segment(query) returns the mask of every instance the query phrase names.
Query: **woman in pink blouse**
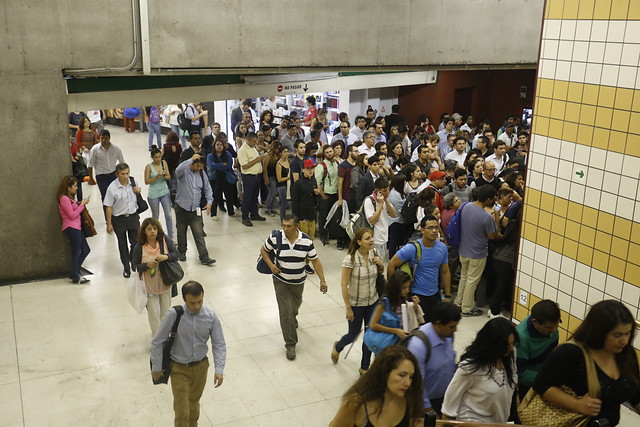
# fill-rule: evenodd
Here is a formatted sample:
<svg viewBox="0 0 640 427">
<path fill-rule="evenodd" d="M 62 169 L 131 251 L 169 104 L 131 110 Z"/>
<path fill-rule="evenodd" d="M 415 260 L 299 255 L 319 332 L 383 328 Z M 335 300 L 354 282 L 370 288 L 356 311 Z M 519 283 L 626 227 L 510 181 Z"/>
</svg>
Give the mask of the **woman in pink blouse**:
<svg viewBox="0 0 640 427">
<path fill-rule="evenodd" d="M 71 247 L 71 272 L 69 278 L 76 284 L 88 284 L 91 282 L 80 275 L 80 269 L 82 264 L 90 252 L 90 249 L 81 228 L 81 213 L 85 208 L 90 199 L 86 198 L 79 202 L 75 199 L 78 191 L 78 180 L 72 176 L 65 176 L 60 183 L 57 193 L 58 207 L 62 220 L 62 231 L 69 240 Z"/>
</svg>

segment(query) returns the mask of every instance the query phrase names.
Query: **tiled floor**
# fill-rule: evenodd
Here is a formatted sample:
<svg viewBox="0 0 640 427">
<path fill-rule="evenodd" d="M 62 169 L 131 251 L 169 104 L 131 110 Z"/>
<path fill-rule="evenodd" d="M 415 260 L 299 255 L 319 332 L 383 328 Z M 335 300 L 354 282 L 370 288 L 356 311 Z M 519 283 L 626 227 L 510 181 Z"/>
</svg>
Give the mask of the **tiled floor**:
<svg viewBox="0 0 640 427">
<path fill-rule="evenodd" d="M 99 234 L 88 240 L 92 250 L 84 266 L 94 273 L 88 286 L 72 285 L 65 279 L 0 287 L 0 426 L 172 426 L 172 398 L 169 386 L 152 386 L 149 374 L 150 331 L 145 313 L 138 315 L 128 304 L 114 235 L 107 235 L 99 203 L 99 189 L 85 185 L 85 194 L 93 194 L 90 206 Z M 274 217 L 251 228 L 244 227 L 238 219 L 219 214 L 219 222 L 205 218 L 206 241 L 211 256 L 218 260 L 214 267 L 199 265 L 192 239 L 184 266 L 186 278 L 200 281 L 205 287 L 206 304 L 214 308 L 222 318 L 228 353 L 223 386 L 216 389 L 209 383 L 202 399 L 200 426 L 327 426 L 339 406 L 342 393 L 357 377 L 361 340 L 352 349 L 346 360 L 344 351 L 338 364 L 333 366 L 330 359 L 331 346 L 347 329 L 340 289 L 340 265 L 345 253 L 332 246 L 317 247 L 326 272 L 330 292 L 321 295 L 316 275 L 308 279 L 300 315 L 298 358 L 292 362 L 285 358 L 271 278 L 256 272 L 255 263 L 260 246 L 271 230 L 279 226 Z M 109 127 L 113 143 L 121 148 L 134 176 L 142 183 L 144 166 L 148 161 L 147 134 L 127 134 L 120 128 Z M 458 352 L 471 341 L 487 318 L 462 319 L 456 338 Z M 182 301 L 175 297 L 173 305 Z"/>
</svg>

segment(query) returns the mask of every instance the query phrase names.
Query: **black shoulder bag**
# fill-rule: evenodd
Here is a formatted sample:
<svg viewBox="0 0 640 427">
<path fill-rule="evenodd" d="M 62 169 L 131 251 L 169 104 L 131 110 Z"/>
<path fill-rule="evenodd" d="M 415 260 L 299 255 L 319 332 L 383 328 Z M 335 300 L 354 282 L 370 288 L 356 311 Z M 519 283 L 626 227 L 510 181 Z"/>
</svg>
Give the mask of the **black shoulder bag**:
<svg viewBox="0 0 640 427">
<path fill-rule="evenodd" d="M 176 318 L 174 322 L 170 333 L 167 340 L 163 345 L 162 368 L 162 376 L 158 379 L 153 379 L 153 385 L 163 384 L 167 384 L 170 376 L 171 370 L 171 361 L 170 354 L 175 338 L 181 317 L 184 312 L 183 306 L 175 306 L 173 307 L 177 314 Z"/>
<path fill-rule="evenodd" d="M 149 207 L 147 203 L 143 198 L 141 193 L 135 193 L 136 197 L 137 203 L 138 208 L 136 214 L 140 214 L 146 211 Z M 135 187 L 136 185 L 135 179 L 133 177 L 129 177 L 132 187 Z"/>
<path fill-rule="evenodd" d="M 184 277 L 184 272 L 180 265 L 178 261 L 167 260 L 159 263 L 159 268 L 162 279 L 165 285 L 172 285 L 171 293 L 171 297 L 174 297 L 178 295 L 177 287 L 177 283 Z M 163 248 L 166 243 L 166 236 L 165 236 L 162 243 L 159 242 L 160 246 L 160 251 L 163 256 L 164 252 Z"/>
</svg>

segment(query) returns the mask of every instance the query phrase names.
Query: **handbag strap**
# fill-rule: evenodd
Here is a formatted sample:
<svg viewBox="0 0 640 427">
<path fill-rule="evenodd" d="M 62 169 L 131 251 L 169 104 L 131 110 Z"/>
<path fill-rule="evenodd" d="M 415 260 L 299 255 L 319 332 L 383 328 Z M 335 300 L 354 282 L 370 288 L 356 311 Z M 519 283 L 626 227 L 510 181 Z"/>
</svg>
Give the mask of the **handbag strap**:
<svg viewBox="0 0 640 427">
<path fill-rule="evenodd" d="M 173 324 L 168 338 L 171 344 L 173 344 L 181 318 L 184 312 L 184 310 L 182 306 L 178 305 L 173 307 L 177 314 L 176 318 Z"/>
<path fill-rule="evenodd" d="M 581 344 L 575 341 L 567 341 L 568 344 L 572 344 L 578 347 L 582 350 L 585 361 L 585 364 L 587 380 L 588 392 L 590 396 L 595 398 L 599 398 L 601 390 L 595 363 L 590 353 L 587 348 Z"/>
</svg>

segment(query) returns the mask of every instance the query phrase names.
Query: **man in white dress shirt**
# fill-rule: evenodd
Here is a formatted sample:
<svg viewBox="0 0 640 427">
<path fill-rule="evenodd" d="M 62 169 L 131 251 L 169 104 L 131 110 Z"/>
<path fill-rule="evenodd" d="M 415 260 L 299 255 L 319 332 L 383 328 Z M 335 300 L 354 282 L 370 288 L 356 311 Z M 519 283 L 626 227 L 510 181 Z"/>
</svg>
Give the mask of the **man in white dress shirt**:
<svg viewBox="0 0 640 427">
<path fill-rule="evenodd" d="M 464 137 L 459 136 L 454 139 L 454 144 L 453 146 L 454 150 L 449 153 L 445 156 L 445 160 L 453 160 L 457 162 L 459 167 L 464 168 L 464 162 L 466 158 L 466 150 L 467 142 Z"/>
</svg>

